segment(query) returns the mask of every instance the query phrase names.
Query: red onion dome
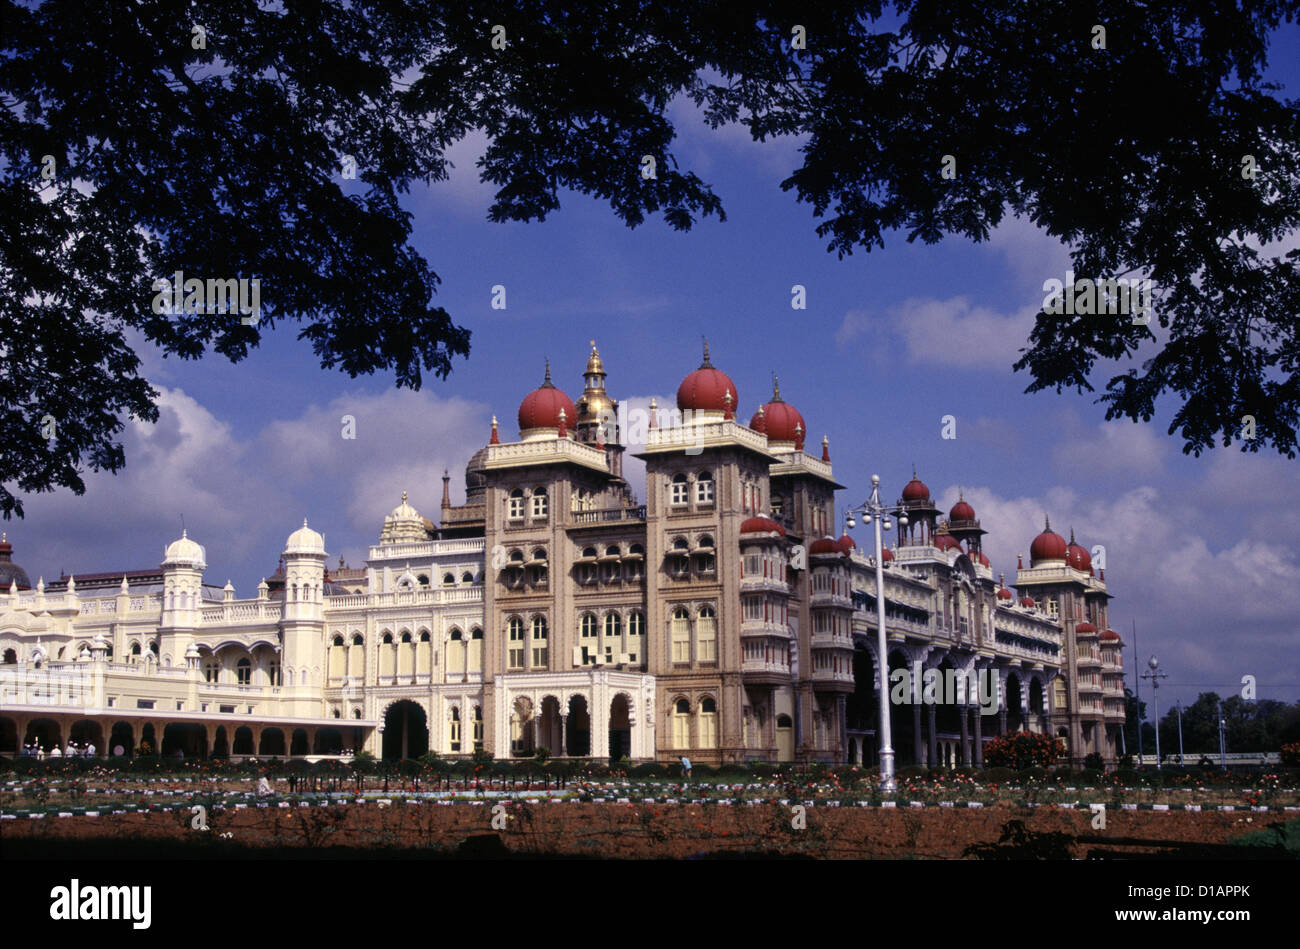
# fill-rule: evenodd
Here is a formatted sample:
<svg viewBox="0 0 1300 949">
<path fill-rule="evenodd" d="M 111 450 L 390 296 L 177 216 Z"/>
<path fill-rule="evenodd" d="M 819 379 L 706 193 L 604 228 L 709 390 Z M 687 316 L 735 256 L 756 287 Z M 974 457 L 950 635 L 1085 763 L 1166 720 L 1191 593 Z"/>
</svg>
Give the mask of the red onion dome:
<svg viewBox="0 0 1300 949">
<path fill-rule="evenodd" d="M 1122 638 L 1112 630 L 1108 629 L 1101 633 L 1100 639 L 1106 641 L 1118 641 Z"/>
<path fill-rule="evenodd" d="M 936 532 L 933 538 L 933 546 L 944 551 L 952 549 L 960 550 L 960 544 L 958 540 L 951 535 L 944 532 Z"/>
<path fill-rule="evenodd" d="M 764 425 L 769 442 L 793 443 L 797 450 L 802 450 L 807 431 L 807 425 L 800 412 L 792 405 L 782 399 L 779 389 L 779 381 L 774 377 L 774 388 L 772 400 L 762 406 L 761 416 L 757 411 L 749 424 L 751 428 L 758 430 L 760 424 Z"/>
<path fill-rule="evenodd" d="M 1081 633 L 1097 633 L 1097 628 L 1092 624 L 1086 620 L 1076 625 L 1075 630 L 1076 634 Z"/>
<path fill-rule="evenodd" d="M 1041 561 L 1065 561 L 1067 557 L 1067 543 L 1065 539 L 1051 530 L 1049 521 L 1045 521 L 1045 530 L 1035 538 L 1030 547 L 1031 565 L 1035 566 Z"/>
<path fill-rule="evenodd" d="M 709 360 L 707 340 L 704 345 L 704 360 L 700 367 L 685 378 L 679 387 L 677 395 L 677 407 L 683 411 L 698 411 L 734 412 L 738 404 L 738 393 L 732 380 L 724 373 L 712 366 Z M 767 425 L 770 433 L 773 419 L 768 418 Z"/>
<path fill-rule="evenodd" d="M 1036 604 L 1033 598 L 1027 595 L 1020 598 L 1020 606 L 1028 608 L 1034 608 Z"/>
<path fill-rule="evenodd" d="M 835 539 L 828 536 L 820 538 L 812 543 L 809 547 L 809 553 L 814 555 L 819 554 L 838 554 L 842 552 L 838 543 Z"/>
<path fill-rule="evenodd" d="M 891 562 L 895 559 L 894 555 L 889 548 L 883 548 L 881 555 L 881 563 Z"/>
<path fill-rule="evenodd" d="M 927 486 L 921 481 L 916 476 L 915 468 L 913 468 L 913 477 L 905 486 L 902 493 L 902 499 L 905 501 L 928 501 L 930 498 L 930 492 Z"/>
<path fill-rule="evenodd" d="M 783 536 L 787 533 L 784 528 L 776 522 L 767 517 L 757 516 L 745 520 L 740 526 L 739 532 L 743 534 L 750 533 L 761 533 L 774 532 Z"/>
<path fill-rule="evenodd" d="M 559 429 L 561 423 L 559 418 L 561 410 L 565 413 L 565 426 L 574 425 L 576 418 L 576 412 L 573 404 L 567 395 L 552 384 L 548 361 L 543 385 L 529 393 L 521 403 L 518 412 L 518 422 L 521 433 L 542 429 Z"/>
<path fill-rule="evenodd" d="M 843 534 L 839 539 L 837 543 L 838 547 L 843 553 L 848 554 L 855 550 L 857 545 L 849 535 Z"/>
<path fill-rule="evenodd" d="M 961 521 L 971 521 L 975 520 L 975 513 L 972 507 L 963 499 L 959 499 L 959 501 L 954 505 L 949 514 L 949 518 L 950 522 Z"/>
<path fill-rule="evenodd" d="M 1070 540 L 1067 547 L 1066 560 L 1068 565 L 1078 570 L 1091 573 L 1091 560 L 1090 553 L 1083 547 L 1075 543 L 1074 533 L 1071 528 Z"/>
<path fill-rule="evenodd" d="M 997 597 L 1001 600 L 1012 600 L 1013 596 L 1012 592 L 1004 587 L 997 591 Z"/>
</svg>

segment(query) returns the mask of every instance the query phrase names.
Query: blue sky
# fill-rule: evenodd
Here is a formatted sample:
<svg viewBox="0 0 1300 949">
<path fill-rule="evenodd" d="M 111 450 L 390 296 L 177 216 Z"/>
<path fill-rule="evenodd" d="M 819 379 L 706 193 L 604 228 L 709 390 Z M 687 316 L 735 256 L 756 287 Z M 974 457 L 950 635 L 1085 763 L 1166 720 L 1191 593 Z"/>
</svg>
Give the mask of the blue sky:
<svg viewBox="0 0 1300 949">
<path fill-rule="evenodd" d="M 874 472 L 892 501 L 916 467 L 945 511 L 963 490 L 983 524 L 993 569 L 1009 575 L 1049 514 L 1054 530 L 1106 548 L 1113 625 L 1126 639 L 1126 667 L 1132 669 L 1131 628 L 1136 621 L 1143 661 L 1154 651 L 1170 676 L 1160 704 L 1216 688 L 1226 694 L 1254 674 L 1262 697 L 1300 699 L 1300 556 L 1300 485 L 1294 461 L 1221 449 L 1195 460 L 1167 435 L 1168 405 L 1150 425 L 1105 421 L 1093 394 L 1022 394 L 1029 377 L 1010 371 L 1043 297 L 1042 281 L 1064 277 L 1066 250 L 1022 221 L 1009 220 L 982 246 L 952 238 L 932 247 L 893 237 L 884 250 L 838 260 L 815 235 L 813 213 L 778 186 L 798 162 L 795 142 L 754 145 L 739 128 L 710 131 L 686 105 L 677 105 L 676 159 L 714 185 L 729 220 L 706 219 L 682 234 L 655 220 L 629 231 L 598 201 L 572 194 L 545 224 L 490 224 L 485 217 L 492 193 L 472 167 L 484 140 L 472 137 L 455 147 L 452 180 L 414 191 L 406 203 L 416 218 L 414 242 L 443 280 L 437 301 L 473 333 L 471 357 L 418 393 L 394 390 L 391 377 L 353 379 L 321 368 L 290 324 L 278 329 L 245 363 L 167 361 L 145 351 L 146 377 L 163 391 L 161 422 L 126 432 L 127 468 L 119 476 L 89 475 L 87 494 L 28 497 L 26 520 L 5 524 L 19 561 L 33 577 L 156 566 L 184 516 L 190 535 L 208 548 L 208 582 L 233 581 L 241 597 L 274 569 L 286 536 L 306 518 L 325 534 L 330 554 L 358 566 L 401 492 L 436 522 L 444 466 L 453 474 L 454 497 L 462 498 L 464 461 L 487 440 L 492 413 L 500 419 L 503 440 L 517 437 L 516 409 L 550 357 L 555 383 L 576 398 L 590 338 L 598 341 L 615 398 L 670 402 L 682 377 L 700 363 L 700 336 L 708 335 L 714 363 L 736 381 L 742 420 L 771 395 L 771 373 L 808 421 L 810 452 L 828 434 L 843 507 L 863 500 Z M 1300 91 L 1300 27 L 1277 34 L 1274 77 Z M 790 309 L 793 284 L 807 287 L 807 310 Z M 506 286 L 507 310 L 490 309 L 491 287 Z M 340 438 L 343 414 L 357 417 L 357 440 Z M 941 439 L 941 418 L 957 418 L 957 439 Z M 1117 366 L 1110 363 L 1093 375 L 1098 390 Z"/>
</svg>

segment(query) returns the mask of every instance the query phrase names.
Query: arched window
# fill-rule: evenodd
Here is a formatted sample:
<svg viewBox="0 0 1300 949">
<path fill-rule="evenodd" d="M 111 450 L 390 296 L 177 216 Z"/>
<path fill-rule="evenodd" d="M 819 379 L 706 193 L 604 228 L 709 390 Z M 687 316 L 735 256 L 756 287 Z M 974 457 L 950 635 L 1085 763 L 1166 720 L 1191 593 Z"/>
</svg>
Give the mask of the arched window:
<svg viewBox="0 0 1300 949">
<path fill-rule="evenodd" d="M 480 706 L 475 706 L 473 710 L 472 729 L 473 751 L 479 751 L 483 750 L 484 736 L 484 727 L 482 710 Z"/>
<path fill-rule="evenodd" d="M 696 484 L 696 503 L 700 505 L 712 505 L 714 501 L 714 484 L 711 472 L 707 471 L 702 471 L 697 475 Z"/>
<path fill-rule="evenodd" d="M 360 708 L 354 708 L 353 713 L 353 718 L 358 720 L 362 718 L 362 713 Z"/>
<path fill-rule="evenodd" d="M 645 615 L 639 611 L 633 611 L 628 618 L 628 635 L 627 650 L 630 663 L 637 663 L 643 661 L 645 655 L 644 646 L 645 624 Z"/>
<path fill-rule="evenodd" d="M 522 520 L 524 516 L 524 494 L 522 489 L 515 489 L 509 494 L 507 509 L 507 518 L 513 521 Z"/>
<path fill-rule="evenodd" d="M 670 504 L 674 506 L 683 506 L 687 504 L 689 499 L 688 491 L 689 487 L 685 474 L 678 474 L 673 477 L 670 487 Z"/>
<path fill-rule="evenodd" d="M 465 667 L 465 644 L 462 631 L 457 628 L 450 630 L 447 651 L 447 660 L 446 667 L 448 675 L 456 676 L 461 674 Z"/>
<path fill-rule="evenodd" d="M 718 743 L 716 701 L 712 698 L 705 698 L 700 701 L 699 714 L 698 747 L 705 748 L 716 748 Z"/>
<path fill-rule="evenodd" d="M 474 575 L 470 572 L 463 572 L 461 579 L 462 584 L 470 585 L 474 583 Z"/>
<path fill-rule="evenodd" d="M 13 649 L 5 649 L 3 659 L 3 664 L 17 664 L 17 652 Z"/>
<path fill-rule="evenodd" d="M 515 616 L 508 621 L 508 669 L 523 669 L 525 657 L 525 635 L 523 619 Z"/>
<path fill-rule="evenodd" d="M 449 587 L 455 585 L 455 576 L 449 572 L 444 574 L 442 581 L 442 585 Z"/>
<path fill-rule="evenodd" d="M 599 631 L 597 617 L 590 612 L 582 616 L 580 622 L 580 636 L 581 664 L 586 665 L 594 663 L 598 648 L 598 639 Z"/>
<path fill-rule="evenodd" d="M 532 517 L 536 519 L 545 519 L 548 515 L 548 496 L 545 487 L 537 487 L 533 490 L 532 499 Z"/>
<path fill-rule="evenodd" d="M 450 726 L 449 730 L 450 742 L 450 752 L 459 752 L 461 749 L 461 728 L 460 711 L 458 707 L 453 706 L 450 711 Z"/>
<path fill-rule="evenodd" d="M 427 587 L 430 585 L 430 578 L 428 574 L 421 573 L 417 576 L 417 580 L 420 586 Z"/>
<path fill-rule="evenodd" d="M 689 615 L 686 609 L 680 607 L 673 611 L 671 630 L 672 662 L 677 663 L 688 663 L 690 659 L 690 628 Z"/>
<path fill-rule="evenodd" d="M 240 685 L 249 685 L 251 682 L 251 661 L 247 658 L 240 658 L 236 664 L 237 680 Z"/>
<path fill-rule="evenodd" d="M 1053 689 L 1054 698 L 1053 703 L 1055 708 L 1059 710 L 1065 709 L 1068 704 L 1068 688 L 1064 677 L 1059 676 L 1054 680 Z"/>
<path fill-rule="evenodd" d="M 482 647 L 483 633 L 481 629 L 477 628 L 472 628 L 469 647 L 468 668 L 470 672 L 480 672 L 482 669 Z"/>
<path fill-rule="evenodd" d="M 622 634 L 622 620 L 620 615 L 614 612 L 610 612 L 605 615 L 604 626 L 604 640 L 603 644 L 606 663 L 616 663 L 623 651 Z"/>
<path fill-rule="evenodd" d="M 537 616 L 532 619 L 532 668 L 546 668 L 548 664 L 548 626 L 545 617 Z"/>
<path fill-rule="evenodd" d="M 701 662 L 717 662 L 717 652 L 716 614 L 713 608 L 706 606 L 699 611 L 697 627 L 697 648 L 696 652 L 697 660 Z"/>
<path fill-rule="evenodd" d="M 672 726 L 673 746 L 677 749 L 690 749 L 690 704 L 684 697 L 675 702 L 672 720 Z"/>
</svg>

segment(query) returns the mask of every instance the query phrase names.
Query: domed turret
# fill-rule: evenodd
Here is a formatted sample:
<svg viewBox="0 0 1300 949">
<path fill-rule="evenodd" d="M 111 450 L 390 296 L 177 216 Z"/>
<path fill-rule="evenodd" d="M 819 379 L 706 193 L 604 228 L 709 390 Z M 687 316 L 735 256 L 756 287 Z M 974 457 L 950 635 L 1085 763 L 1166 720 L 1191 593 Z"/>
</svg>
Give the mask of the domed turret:
<svg viewBox="0 0 1300 949">
<path fill-rule="evenodd" d="M 826 536 L 818 539 L 812 542 L 808 549 L 809 554 L 813 555 L 834 554 L 840 554 L 842 551 L 837 541 L 833 538 Z"/>
<path fill-rule="evenodd" d="M 1080 571 L 1091 573 L 1092 568 L 1090 552 L 1076 543 L 1072 528 L 1066 555 L 1066 561 L 1069 566 Z"/>
<path fill-rule="evenodd" d="M 964 521 L 975 521 L 975 513 L 971 505 L 959 496 L 959 501 L 954 505 L 949 514 L 949 519 L 950 523 Z"/>
<path fill-rule="evenodd" d="M 606 373 L 594 340 L 590 340 L 591 350 L 584 374 L 585 388 L 576 405 L 576 414 L 566 414 L 566 418 L 573 420 L 573 429 L 578 440 L 586 443 L 606 445 L 616 443 L 619 439 L 617 420 L 618 402 L 609 396 L 606 387 Z"/>
<path fill-rule="evenodd" d="M 521 438 L 526 440 L 531 438 L 555 436 L 561 427 L 561 413 L 570 425 L 577 416 L 577 411 L 568 396 L 553 385 L 547 361 L 543 384 L 525 396 L 518 409 L 518 421 Z"/>
<path fill-rule="evenodd" d="M 704 358 L 701 366 L 686 377 L 678 388 L 677 405 L 682 412 L 691 412 L 694 418 L 715 421 L 732 414 L 738 405 L 738 393 L 732 380 L 724 373 L 712 366 L 709 357 L 707 339 L 704 344 Z M 768 419 L 769 433 L 771 420 Z"/>
<path fill-rule="evenodd" d="M 739 529 L 739 534 L 776 533 L 783 536 L 787 533 L 781 525 L 767 517 L 757 516 L 743 521 Z"/>
<path fill-rule="evenodd" d="M 325 555 L 324 539 L 321 534 L 309 528 L 307 520 L 305 517 L 302 527 L 290 534 L 286 542 L 284 553 L 288 555 L 294 554 Z"/>
<path fill-rule="evenodd" d="M 1045 519 L 1045 530 L 1035 538 L 1030 547 L 1031 566 L 1036 566 L 1042 562 L 1066 561 L 1067 555 L 1067 543 L 1064 538 L 1050 529 L 1050 521 Z"/>
<path fill-rule="evenodd" d="M 902 493 L 902 501 L 928 501 L 931 497 L 929 488 L 921 481 L 916 476 L 915 467 L 912 478 L 905 486 Z"/>
<path fill-rule="evenodd" d="M 802 450 L 807 430 L 806 424 L 800 412 L 792 405 L 782 399 L 779 388 L 779 380 L 774 376 L 773 383 L 773 398 L 751 417 L 750 427 L 756 430 L 765 429 L 770 446 L 778 450 L 783 449 Z"/>
<path fill-rule="evenodd" d="M 420 543 L 429 539 L 433 525 L 408 503 L 405 490 L 401 498 L 401 503 L 385 518 L 380 538 L 380 544 L 409 543 Z"/>
<path fill-rule="evenodd" d="M 30 580 L 24 569 L 11 561 L 12 546 L 7 540 L 7 534 L 0 533 L 0 592 L 8 592 L 11 586 L 16 585 L 20 589 L 30 589 Z"/>
<path fill-rule="evenodd" d="M 167 547 L 165 551 L 163 566 L 178 566 L 191 567 L 201 570 L 206 569 L 205 552 L 204 547 L 187 538 L 187 532 L 183 529 L 182 536 Z"/>
</svg>

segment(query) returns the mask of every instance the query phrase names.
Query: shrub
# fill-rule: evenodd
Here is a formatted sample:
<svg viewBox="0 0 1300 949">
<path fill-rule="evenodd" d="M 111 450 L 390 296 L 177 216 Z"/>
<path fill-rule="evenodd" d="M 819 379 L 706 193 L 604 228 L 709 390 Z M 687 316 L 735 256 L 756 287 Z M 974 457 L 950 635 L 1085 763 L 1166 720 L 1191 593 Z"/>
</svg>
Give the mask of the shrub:
<svg viewBox="0 0 1300 949">
<path fill-rule="evenodd" d="M 1100 753 L 1094 752 L 1085 756 L 1084 763 L 1085 770 L 1095 770 L 1099 771 L 1104 770 L 1104 759 Z"/>
<path fill-rule="evenodd" d="M 753 765 L 752 770 L 755 777 L 760 778 L 769 778 L 776 773 L 777 767 L 771 763 L 759 761 Z"/>
<path fill-rule="evenodd" d="M 994 737 L 985 743 L 984 760 L 986 765 L 994 767 L 1007 767 L 1019 770 L 1033 766 L 1050 767 L 1065 750 L 1060 740 L 1048 735 L 1022 731 L 1010 735 Z"/>
<path fill-rule="evenodd" d="M 377 762 L 375 756 L 369 752 L 363 750 L 356 753 L 353 757 L 351 763 L 352 770 L 357 773 L 362 775 L 373 774 L 377 769 Z"/>
<path fill-rule="evenodd" d="M 900 779 L 909 779 L 922 778 L 928 775 L 928 769 L 923 766 L 913 765 L 902 768 L 896 772 L 896 777 Z"/>
<path fill-rule="evenodd" d="M 713 766 L 706 764 L 697 764 L 693 763 L 692 768 L 693 776 L 699 777 L 714 776 L 718 775 L 718 769 Z"/>
<path fill-rule="evenodd" d="M 994 766 L 996 767 L 987 768 L 984 773 L 984 779 L 986 783 L 1007 784 L 1017 779 L 1017 772 L 1009 767 Z M 912 769 L 903 769 L 906 771 Z"/>
<path fill-rule="evenodd" d="M 1022 770 L 1018 775 L 1018 779 L 1023 782 L 1036 782 L 1041 783 L 1045 781 L 1047 777 L 1047 770 L 1041 767 L 1033 767 Z"/>
<path fill-rule="evenodd" d="M 489 764 L 493 762 L 494 756 L 485 749 L 474 750 L 471 756 L 471 760 L 477 764 Z"/>
<path fill-rule="evenodd" d="M 653 762 L 636 765 L 631 771 L 631 776 L 637 778 L 656 778 L 664 776 L 666 770 L 663 765 Z"/>
<path fill-rule="evenodd" d="M 1115 780 L 1120 786 L 1127 787 L 1138 787 L 1141 783 L 1141 776 L 1137 771 L 1127 768 L 1121 768 L 1115 772 L 1113 776 Z"/>
<path fill-rule="evenodd" d="M 1077 779 L 1082 786 L 1089 787 L 1099 787 L 1104 771 L 1094 768 L 1086 768 L 1078 772 Z"/>
<path fill-rule="evenodd" d="M 296 775 L 304 775 L 310 773 L 313 769 L 312 763 L 302 758 L 296 758 L 290 760 L 284 767 L 285 772 Z M 319 762 L 323 764 L 326 762 Z"/>
<path fill-rule="evenodd" d="M 544 764 L 551 756 L 551 750 L 545 746 L 539 746 L 536 750 L 534 756 L 534 760 L 540 764 Z"/>
<path fill-rule="evenodd" d="M 1283 744 L 1280 749 L 1281 758 L 1281 762 L 1284 766 L 1291 767 L 1295 767 L 1300 766 L 1300 742 Z"/>
</svg>

